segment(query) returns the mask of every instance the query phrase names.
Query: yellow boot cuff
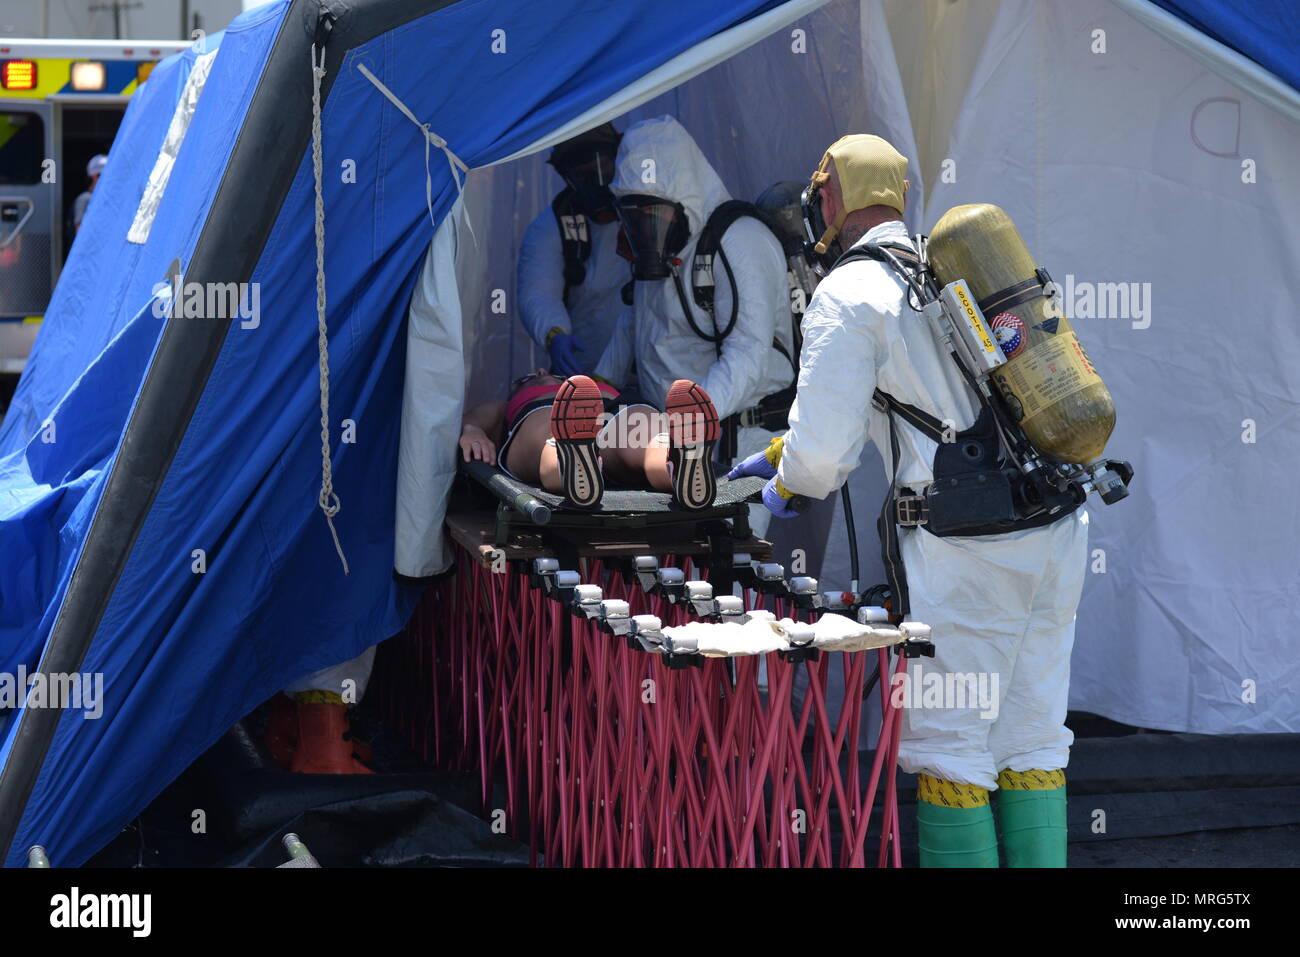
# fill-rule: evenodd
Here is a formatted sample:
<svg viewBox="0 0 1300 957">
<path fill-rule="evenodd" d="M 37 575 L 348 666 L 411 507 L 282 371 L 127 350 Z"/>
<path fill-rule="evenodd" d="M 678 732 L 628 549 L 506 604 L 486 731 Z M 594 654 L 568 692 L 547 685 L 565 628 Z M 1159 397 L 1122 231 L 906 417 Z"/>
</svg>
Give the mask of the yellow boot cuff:
<svg viewBox="0 0 1300 957">
<path fill-rule="evenodd" d="M 345 705 L 344 700 L 340 695 L 334 692 L 322 690 L 310 690 L 310 691 L 295 693 L 294 700 L 300 704 L 328 704 Z"/>
<path fill-rule="evenodd" d="M 923 773 L 919 775 L 918 790 L 918 800 L 935 806 L 959 808 L 973 808 L 990 805 L 989 790 L 982 787 L 945 780 Z"/>
<path fill-rule="evenodd" d="M 1064 770 L 1047 770 L 1035 769 L 1023 771 L 1013 771 L 1005 768 L 999 773 L 997 781 L 998 787 L 1003 790 L 1055 790 L 1064 787 L 1066 782 Z"/>
</svg>

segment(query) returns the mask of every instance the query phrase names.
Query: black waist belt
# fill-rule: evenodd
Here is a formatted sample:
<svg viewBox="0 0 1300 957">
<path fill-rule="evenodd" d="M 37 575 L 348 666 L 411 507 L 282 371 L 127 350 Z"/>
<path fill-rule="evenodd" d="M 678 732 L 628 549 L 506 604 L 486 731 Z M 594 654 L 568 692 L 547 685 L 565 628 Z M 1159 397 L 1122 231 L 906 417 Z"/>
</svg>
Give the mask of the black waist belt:
<svg viewBox="0 0 1300 957">
<path fill-rule="evenodd" d="M 975 537 L 1002 534 L 1009 532 L 1044 527 L 1062 519 L 1075 511 L 1076 506 L 1062 506 L 1053 511 L 1046 509 L 1028 518 L 1015 516 L 983 522 L 978 518 L 964 520 L 948 518 L 944 521 L 931 523 L 931 501 L 928 494 L 918 494 L 909 488 L 900 488 L 893 500 L 891 514 L 896 525 L 903 527 L 921 527 L 937 537 Z M 934 491 L 933 485 L 927 492 Z"/>
<path fill-rule="evenodd" d="M 770 431 L 786 431 L 789 426 L 788 415 L 795 396 L 795 388 L 792 386 L 763 398 L 757 405 L 736 413 L 741 427 L 758 427 Z"/>
</svg>

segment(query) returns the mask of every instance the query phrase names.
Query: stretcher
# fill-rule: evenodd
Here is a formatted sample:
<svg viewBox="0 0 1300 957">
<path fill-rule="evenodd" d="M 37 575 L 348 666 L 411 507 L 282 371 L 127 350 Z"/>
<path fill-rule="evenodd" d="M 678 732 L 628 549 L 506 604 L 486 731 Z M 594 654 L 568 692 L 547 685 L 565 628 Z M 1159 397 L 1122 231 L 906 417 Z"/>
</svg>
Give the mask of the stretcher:
<svg viewBox="0 0 1300 957">
<path fill-rule="evenodd" d="M 899 866 L 897 758 L 901 711 L 891 695 L 880 695 L 881 731 L 870 752 L 861 728 L 869 692 L 876 683 L 887 689 L 910 657 L 933 653 L 928 628 L 920 622 L 893 623 L 884 607 L 863 604 L 861 596 L 821 590 L 813 577 L 785 575 L 766 542 L 753 538 L 743 512 L 763 480 L 728 483 L 708 514 L 671 510 L 665 494 L 609 491 L 601 512 L 570 514 L 558 499 L 489 468 L 466 469 L 497 508 L 457 509 L 447 519 L 456 548 L 456 572 L 432 588 L 404 634 L 390 643 L 380 682 L 389 717 L 431 765 L 479 773 L 483 814 L 530 844 L 534 863 L 565 866 L 867 866 Z M 832 685 L 843 685 L 842 709 L 830 706 Z M 800 699 L 794 677 L 802 670 L 806 688 Z M 879 842 L 876 855 L 866 851 L 870 833 Z"/>
<path fill-rule="evenodd" d="M 460 462 L 461 472 L 496 498 L 498 503 L 498 520 L 504 526 L 549 526 L 553 528 L 640 528 L 658 525 L 688 524 L 693 522 L 726 520 L 731 523 L 737 537 L 743 538 L 749 535 L 747 503 L 761 494 L 765 482 L 761 478 L 747 477 L 732 481 L 719 477 L 715 502 L 711 508 L 695 511 L 681 509 L 667 492 L 638 489 L 607 488 L 597 511 L 578 510 L 567 506 L 562 496 L 520 481 L 494 466 L 481 462 Z"/>
<path fill-rule="evenodd" d="M 470 553 L 500 569 L 502 562 L 529 562 L 538 557 L 556 557 L 565 568 L 576 568 L 582 559 L 629 559 L 639 556 L 689 556 L 715 572 L 714 583 L 730 591 L 727 579 L 739 555 L 746 568 L 750 559 L 767 560 L 771 554 L 770 543 L 753 536 L 748 519 L 748 501 L 761 493 L 763 480 L 751 477 L 733 481 L 719 479 L 715 504 L 709 509 L 688 512 L 677 506 L 667 492 L 607 487 L 599 510 L 583 511 L 567 507 L 562 497 L 513 478 L 500 469 L 481 462 L 462 462 L 459 467 L 468 487 L 454 503 L 446 521 L 452 538 Z"/>
</svg>

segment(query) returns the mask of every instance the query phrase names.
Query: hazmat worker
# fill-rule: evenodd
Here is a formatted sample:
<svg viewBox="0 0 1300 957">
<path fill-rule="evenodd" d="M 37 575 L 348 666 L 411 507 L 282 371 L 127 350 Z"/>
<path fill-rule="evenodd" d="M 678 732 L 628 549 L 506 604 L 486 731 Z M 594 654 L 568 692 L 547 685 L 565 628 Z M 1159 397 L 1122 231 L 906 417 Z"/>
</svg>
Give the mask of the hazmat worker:
<svg viewBox="0 0 1300 957">
<path fill-rule="evenodd" d="M 989 792 L 995 791 L 1002 851 L 1009 866 L 1064 866 L 1066 857 L 1065 770 L 1073 734 L 1065 727 L 1070 657 L 1086 559 L 1087 511 L 1077 507 L 1043 525 L 1000 533 L 942 537 L 902 504 L 915 504 L 944 462 L 970 444 L 940 445 L 975 424 L 981 403 L 928 323 L 909 304 L 908 287 L 892 267 L 868 257 L 872 243 L 893 250 L 896 260 L 918 261 L 903 223 L 907 160 L 882 138 L 860 134 L 841 138 L 828 149 L 808 188 L 805 217 L 820 218 L 818 250 L 830 267 L 805 312 L 798 387 L 786 434 L 731 472 L 769 477 L 763 500 L 777 516 L 789 516 L 794 495 L 824 498 L 840 486 L 856 466 L 868 435 L 881 451 L 892 486 L 880 526 L 886 554 L 902 558 L 894 607 L 933 627 L 935 656 L 911 667 L 909 680 L 948 675 L 986 677 L 990 702 L 944 701 L 944 708 L 910 707 L 903 712 L 899 759 L 902 769 L 919 775 L 917 815 L 921 866 L 996 867 L 1000 856 Z M 938 440 L 894 409 L 920 410 L 947 426 Z M 890 401 L 872 403 L 876 389 Z M 840 253 L 852 258 L 833 267 Z"/>
<path fill-rule="evenodd" d="M 628 263 L 617 254 L 618 227 L 610 187 L 620 135 L 608 122 L 554 147 L 548 161 L 567 185 L 528 227 L 518 253 L 517 282 L 521 319 L 531 338 L 550 355 L 550 368 L 563 377 L 589 371 L 602 354 L 623 307 L 621 290 L 630 280 Z"/>
<path fill-rule="evenodd" d="M 766 422 L 761 400 L 791 386 L 796 368 L 785 257 L 780 242 L 761 221 L 747 216 L 712 218 L 732 197 L 689 133 L 674 119 L 665 115 L 629 126 L 619 147 L 613 190 L 634 277 L 633 305 L 624 311 L 612 340 L 594 371 L 601 377 L 625 389 L 635 366 L 638 390 L 654 406 L 661 407 L 673 382 L 684 377 L 699 383 L 711 398 L 720 419 L 733 418 L 728 439 L 741 457 L 768 445 L 775 432 Z M 712 252 L 708 256 L 711 278 L 706 297 L 700 285 L 704 262 L 697 249 L 707 243 Z M 761 536 L 769 516 L 760 508 L 752 520 Z M 732 456 L 720 456 L 729 465 Z"/>
</svg>

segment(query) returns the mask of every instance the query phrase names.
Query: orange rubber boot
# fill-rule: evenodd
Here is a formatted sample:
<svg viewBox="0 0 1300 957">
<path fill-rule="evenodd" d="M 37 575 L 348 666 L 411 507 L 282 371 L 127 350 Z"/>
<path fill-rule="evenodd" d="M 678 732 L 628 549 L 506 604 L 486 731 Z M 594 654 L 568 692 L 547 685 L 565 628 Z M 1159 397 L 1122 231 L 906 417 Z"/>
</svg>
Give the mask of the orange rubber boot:
<svg viewBox="0 0 1300 957">
<path fill-rule="evenodd" d="M 298 721 L 298 745 L 290 768 L 293 772 L 311 774 L 370 774 L 375 773 L 356 759 L 353 753 L 353 742 L 346 737 L 350 728 L 344 703 L 299 701 L 297 705 Z"/>
</svg>

